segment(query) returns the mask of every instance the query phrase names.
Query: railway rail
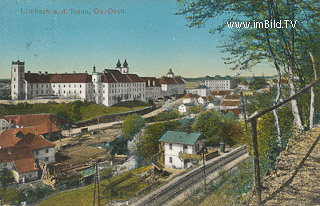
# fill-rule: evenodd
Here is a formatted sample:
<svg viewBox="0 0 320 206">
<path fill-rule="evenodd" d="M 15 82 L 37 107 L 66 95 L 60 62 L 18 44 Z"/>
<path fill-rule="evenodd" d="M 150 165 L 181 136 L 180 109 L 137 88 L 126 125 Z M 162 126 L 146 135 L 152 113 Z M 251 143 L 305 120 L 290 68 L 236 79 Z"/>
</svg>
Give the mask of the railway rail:
<svg viewBox="0 0 320 206">
<path fill-rule="evenodd" d="M 182 193 L 187 189 L 204 178 L 203 167 L 199 167 L 189 173 L 179 180 L 155 194 L 151 197 L 139 204 L 139 206 L 157 206 L 164 205 L 178 195 Z M 246 146 L 240 146 L 229 153 L 222 158 L 219 158 L 211 162 L 205 166 L 206 176 L 210 175 L 210 174 L 219 170 L 224 166 L 238 158 L 247 153 Z"/>
</svg>

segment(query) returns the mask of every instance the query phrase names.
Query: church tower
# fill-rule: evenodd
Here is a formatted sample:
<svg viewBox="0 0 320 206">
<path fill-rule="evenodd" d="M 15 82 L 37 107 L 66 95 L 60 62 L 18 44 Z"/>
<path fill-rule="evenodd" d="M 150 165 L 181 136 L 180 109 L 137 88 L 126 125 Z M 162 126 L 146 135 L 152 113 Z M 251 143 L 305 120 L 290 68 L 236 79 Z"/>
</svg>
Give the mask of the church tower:
<svg viewBox="0 0 320 206">
<path fill-rule="evenodd" d="M 102 92 L 103 94 L 101 80 L 102 73 L 96 71 L 96 67 L 94 65 L 93 69 L 92 78 L 93 87 L 93 91 L 92 95 L 93 95 L 94 102 L 98 104 L 102 104 Z"/>
<path fill-rule="evenodd" d="M 174 77 L 174 73 L 173 73 L 171 68 L 170 67 L 168 74 L 167 72 L 167 77 L 173 78 Z"/>
<path fill-rule="evenodd" d="M 24 69 L 25 62 L 21 62 L 18 60 L 17 62 L 13 62 L 12 60 L 11 77 L 11 98 L 12 100 L 21 99 L 25 99 L 26 94 L 25 93 L 25 79 L 24 74 L 25 76 Z"/>
<path fill-rule="evenodd" d="M 126 60 L 126 58 L 123 64 L 123 67 L 121 67 L 121 64 L 119 59 L 116 65 L 116 69 L 118 70 L 123 74 L 128 74 L 129 69 L 128 64 Z"/>
</svg>

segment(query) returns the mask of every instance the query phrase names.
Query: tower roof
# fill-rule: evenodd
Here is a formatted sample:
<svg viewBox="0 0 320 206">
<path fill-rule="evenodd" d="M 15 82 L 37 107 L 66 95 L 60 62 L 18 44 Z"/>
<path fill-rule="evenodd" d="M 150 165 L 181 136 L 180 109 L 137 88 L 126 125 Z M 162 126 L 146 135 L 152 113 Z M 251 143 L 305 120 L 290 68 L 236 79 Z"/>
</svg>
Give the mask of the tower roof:
<svg viewBox="0 0 320 206">
<path fill-rule="evenodd" d="M 118 61 L 116 65 L 116 68 L 120 68 L 121 66 L 120 60 L 118 58 Z"/>
<path fill-rule="evenodd" d="M 126 58 L 123 64 L 123 67 L 128 67 L 128 62 L 127 64 Z"/>
<path fill-rule="evenodd" d="M 173 74 L 171 75 L 175 74 L 173 73 L 171 68 L 170 68 L 168 73 L 166 74 Z"/>
</svg>

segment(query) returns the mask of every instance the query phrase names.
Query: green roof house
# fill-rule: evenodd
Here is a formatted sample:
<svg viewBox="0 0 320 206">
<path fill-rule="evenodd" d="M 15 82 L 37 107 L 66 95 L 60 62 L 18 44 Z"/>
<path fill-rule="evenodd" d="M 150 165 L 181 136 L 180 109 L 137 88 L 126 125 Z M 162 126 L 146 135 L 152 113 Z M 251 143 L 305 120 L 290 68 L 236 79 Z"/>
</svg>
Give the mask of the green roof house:
<svg viewBox="0 0 320 206">
<path fill-rule="evenodd" d="M 166 167 L 178 169 L 185 169 L 191 166 L 193 163 L 192 159 L 194 160 L 197 155 L 197 152 L 201 149 L 202 143 L 202 133 L 192 133 L 172 131 L 168 131 L 158 140 L 163 144 L 164 152 L 164 164 Z"/>
</svg>

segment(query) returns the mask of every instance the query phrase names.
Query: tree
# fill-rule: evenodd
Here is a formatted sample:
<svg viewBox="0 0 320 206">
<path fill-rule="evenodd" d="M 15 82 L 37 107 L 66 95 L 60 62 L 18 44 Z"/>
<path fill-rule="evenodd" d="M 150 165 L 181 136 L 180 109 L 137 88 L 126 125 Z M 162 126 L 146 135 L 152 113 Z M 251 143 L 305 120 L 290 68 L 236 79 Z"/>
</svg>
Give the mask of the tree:
<svg viewBox="0 0 320 206">
<path fill-rule="evenodd" d="M 231 34 L 227 35 L 221 47 L 223 52 L 231 53 L 231 57 L 225 58 L 227 64 L 234 64 L 233 69 L 246 70 L 250 69 L 257 64 L 263 62 L 270 62 L 274 65 L 278 73 L 284 72 L 288 75 L 290 95 L 294 94 L 299 86 L 294 77 L 299 77 L 299 82 L 303 77 L 303 73 L 301 67 L 301 62 L 305 62 L 305 57 L 308 53 L 307 47 L 313 40 L 314 48 L 318 48 L 320 44 L 319 41 L 315 41 L 319 29 L 318 22 L 320 18 L 320 13 L 317 8 L 320 6 L 320 2 L 315 0 L 303 1 L 305 0 L 281 1 L 276 1 L 272 0 L 262 1 L 248 0 L 240 1 L 228 0 L 224 1 L 214 0 L 210 1 L 194 0 L 178 0 L 180 11 L 178 14 L 184 15 L 189 22 L 190 27 L 202 28 L 206 23 L 218 18 L 222 19 L 222 24 L 215 26 L 211 29 L 211 33 L 222 32 L 227 28 L 231 30 Z M 303 130 L 303 124 L 300 115 L 297 100 L 293 99 L 291 102 L 291 107 L 298 130 Z M 271 28 L 270 22 L 274 20 L 276 22 L 280 22 L 280 26 Z M 239 23 L 250 22 L 252 27 L 244 28 L 244 25 L 239 27 Z M 264 23 L 269 22 L 269 24 Z"/>
<path fill-rule="evenodd" d="M 264 88 L 264 86 L 266 82 L 264 78 L 262 77 L 254 77 L 254 79 L 251 83 L 250 81 L 250 88 L 254 90 L 258 90 L 262 88 Z"/>
<path fill-rule="evenodd" d="M 6 203 L 10 203 L 10 202 L 15 199 L 12 199 L 12 196 L 16 197 L 17 193 L 13 190 L 10 190 L 6 188 L 12 183 L 15 182 L 15 179 L 13 174 L 11 170 L 7 169 L 4 169 L 0 171 L 0 200 L 2 200 Z"/>
<path fill-rule="evenodd" d="M 223 142 L 231 145 L 239 141 L 242 134 L 242 129 L 241 125 L 234 115 L 230 113 L 226 115 L 220 112 L 214 111 L 207 111 L 201 113 L 193 124 L 192 126 L 193 130 L 199 132 L 203 132 L 205 137 L 211 144 L 219 142 Z"/>
<path fill-rule="evenodd" d="M 136 114 L 131 114 L 133 115 L 128 115 L 123 122 L 122 126 L 122 130 L 123 136 L 127 139 L 132 139 L 134 135 L 138 133 L 139 132 L 141 128 L 145 126 L 145 120 L 140 116 Z"/>
<path fill-rule="evenodd" d="M 7 169 L 3 169 L 0 173 L 0 182 L 1 186 L 5 188 L 10 184 L 16 181 L 15 180 L 15 179 L 11 170 Z"/>
<path fill-rule="evenodd" d="M 171 121 L 169 122 L 158 123 L 147 125 L 139 138 L 139 142 L 138 151 L 140 155 L 147 159 L 149 159 L 159 152 L 159 139 L 169 130 L 174 130 L 182 125 L 179 121 Z"/>
</svg>

